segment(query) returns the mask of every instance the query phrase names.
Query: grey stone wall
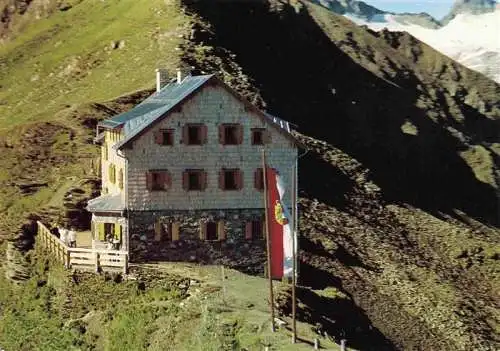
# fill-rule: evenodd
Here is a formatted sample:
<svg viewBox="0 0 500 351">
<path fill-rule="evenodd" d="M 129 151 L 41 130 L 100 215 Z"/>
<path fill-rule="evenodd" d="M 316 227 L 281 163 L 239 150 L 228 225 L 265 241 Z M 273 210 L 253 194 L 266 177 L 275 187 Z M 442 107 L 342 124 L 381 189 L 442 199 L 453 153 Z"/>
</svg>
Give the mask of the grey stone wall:
<svg viewBox="0 0 500 351">
<path fill-rule="evenodd" d="M 130 240 L 130 262 L 163 261 L 177 261 L 194 262 L 202 264 L 220 264 L 246 272 L 254 274 L 263 273 L 265 258 L 265 239 L 259 238 L 245 239 L 245 223 L 254 220 L 262 220 L 263 213 L 262 209 L 240 209 L 238 210 L 197 210 L 189 211 L 173 210 L 129 212 L 129 219 L 131 235 Z M 226 239 L 221 241 L 208 241 L 200 239 L 200 223 L 204 221 L 218 221 L 224 219 Z M 166 240 L 155 241 L 154 222 L 160 218 L 163 223 L 174 222 L 180 223 L 179 240 L 175 241 Z"/>
</svg>

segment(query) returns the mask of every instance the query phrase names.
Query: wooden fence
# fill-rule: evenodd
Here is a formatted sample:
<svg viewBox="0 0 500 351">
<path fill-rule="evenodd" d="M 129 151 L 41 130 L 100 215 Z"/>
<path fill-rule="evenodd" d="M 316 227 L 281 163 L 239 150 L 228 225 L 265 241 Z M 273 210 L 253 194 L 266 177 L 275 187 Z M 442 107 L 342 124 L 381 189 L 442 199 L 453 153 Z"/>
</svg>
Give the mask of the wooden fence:
<svg viewBox="0 0 500 351">
<path fill-rule="evenodd" d="M 43 247 L 53 254 L 57 260 L 64 264 L 66 268 L 70 268 L 93 269 L 97 272 L 101 270 L 114 270 L 121 269 L 125 275 L 128 270 L 128 252 L 124 251 L 96 249 L 74 248 L 69 247 L 57 237 L 51 233 L 43 223 L 37 221 L 38 231 L 38 239 Z"/>
</svg>

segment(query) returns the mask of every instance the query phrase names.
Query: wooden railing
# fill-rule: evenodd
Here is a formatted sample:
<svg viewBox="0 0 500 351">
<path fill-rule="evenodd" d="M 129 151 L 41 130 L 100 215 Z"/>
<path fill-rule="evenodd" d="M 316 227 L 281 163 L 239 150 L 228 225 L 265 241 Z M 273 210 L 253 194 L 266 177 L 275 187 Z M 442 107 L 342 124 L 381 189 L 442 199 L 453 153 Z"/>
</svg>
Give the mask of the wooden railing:
<svg viewBox="0 0 500 351">
<path fill-rule="evenodd" d="M 59 262 L 63 263 L 66 268 L 73 268 L 93 269 L 97 272 L 101 270 L 112 269 L 121 269 L 125 275 L 128 270 L 128 252 L 124 251 L 96 249 L 74 248 L 69 247 L 57 237 L 51 233 L 43 223 L 37 221 L 38 231 L 38 239 L 43 247 L 52 253 Z"/>
</svg>

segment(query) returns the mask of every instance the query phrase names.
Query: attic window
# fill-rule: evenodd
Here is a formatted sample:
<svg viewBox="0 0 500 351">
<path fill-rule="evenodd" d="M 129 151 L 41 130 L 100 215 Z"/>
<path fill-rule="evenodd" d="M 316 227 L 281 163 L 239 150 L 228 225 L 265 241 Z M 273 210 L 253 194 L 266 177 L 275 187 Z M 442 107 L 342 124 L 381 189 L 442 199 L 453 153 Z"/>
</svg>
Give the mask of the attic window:
<svg viewBox="0 0 500 351">
<path fill-rule="evenodd" d="M 155 133 L 155 142 L 159 145 L 168 146 L 172 146 L 174 143 L 174 130 L 172 129 L 163 129 Z"/>
<path fill-rule="evenodd" d="M 251 132 L 252 132 L 251 136 L 252 135 L 251 139 L 252 145 L 262 145 L 267 142 L 269 142 L 269 137 L 267 132 L 266 134 L 266 129 L 264 128 L 253 128 Z"/>
<path fill-rule="evenodd" d="M 237 124 L 223 124 L 219 126 L 219 135 L 220 143 L 224 145 L 237 145 L 242 143 L 243 139 L 243 129 L 241 125 Z"/>
<path fill-rule="evenodd" d="M 190 145 L 200 145 L 205 143 L 207 138 L 207 126 L 200 124 L 185 124 L 183 131 L 183 139 L 185 144 Z"/>
</svg>

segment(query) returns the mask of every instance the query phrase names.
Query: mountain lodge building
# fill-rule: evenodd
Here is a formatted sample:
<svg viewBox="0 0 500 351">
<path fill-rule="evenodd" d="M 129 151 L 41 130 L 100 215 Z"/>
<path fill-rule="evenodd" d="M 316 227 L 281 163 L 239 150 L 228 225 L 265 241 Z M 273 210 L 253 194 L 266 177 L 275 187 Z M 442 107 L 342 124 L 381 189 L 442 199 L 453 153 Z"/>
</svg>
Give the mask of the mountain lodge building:
<svg viewBox="0 0 500 351">
<path fill-rule="evenodd" d="M 268 165 L 279 170 L 286 184 L 291 185 L 292 172 L 297 161 L 298 147 L 287 122 L 259 110 L 214 75 L 186 76 L 179 74 L 164 86 L 162 72 L 157 70 L 157 91 L 131 110 L 99 123 L 96 138 L 102 145 L 101 169 L 102 183 L 101 196 L 89 201 L 86 209 L 92 213 L 93 248 L 100 248 L 113 237 L 119 249 L 129 252 L 130 261 L 163 259 L 213 262 L 215 258 L 226 254 L 220 250 L 243 251 L 240 255 L 254 255 L 262 258 L 264 211 L 262 163 L 262 149 L 265 148 Z M 292 205 L 291 190 L 287 190 L 284 201 L 288 206 Z"/>
</svg>

